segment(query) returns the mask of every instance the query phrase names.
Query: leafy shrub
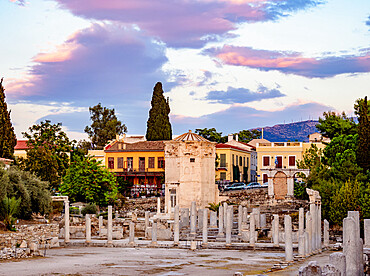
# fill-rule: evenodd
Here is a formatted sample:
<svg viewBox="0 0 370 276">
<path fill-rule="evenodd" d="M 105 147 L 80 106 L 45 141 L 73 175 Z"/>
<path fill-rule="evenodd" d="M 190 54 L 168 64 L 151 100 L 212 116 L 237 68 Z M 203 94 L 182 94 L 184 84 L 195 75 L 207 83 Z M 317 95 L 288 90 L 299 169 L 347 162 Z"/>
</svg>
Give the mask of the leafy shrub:
<svg viewBox="0 0 370 276">
<path fill-rule="evenodd" d="M 21 198 L 16 199 L 15 197 L 10 198 L 6 197 L 0 202 L 0 216 L 8 230 L 14 230 L 13 225 L 15 221 L 15 215 L 18 213 L 21 201 Z"/>
<path fill-rule="evenodd" d="M 97 212 L 97 208 L 95 204 L 93 203 L 89 203 L 84 207 L 82 208 L 81 213 L 81 214 L 85 216 L 87 214 L 96 214 Z"/>
<path fill-rule="evenodd" d="M 73 206 L 69 208 L 69 212 L 70 214 L 79 215 L 80 214 L 80 210 L 79 207 L 73 207 Z"/>
</svg>

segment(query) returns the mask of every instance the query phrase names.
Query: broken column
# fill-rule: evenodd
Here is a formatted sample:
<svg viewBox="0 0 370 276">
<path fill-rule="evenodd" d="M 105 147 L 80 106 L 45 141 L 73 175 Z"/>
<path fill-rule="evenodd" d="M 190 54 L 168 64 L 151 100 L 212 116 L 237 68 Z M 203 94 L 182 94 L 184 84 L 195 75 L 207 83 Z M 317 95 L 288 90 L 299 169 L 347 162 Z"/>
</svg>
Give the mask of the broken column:
<svg viewBox="0 0 370 276">
<path fill-rule="evenodd" d="M 313 252 L 316 252 L 317 248 L 317 216 L 316 207 L 314 203 L 310 203 L 310 213 L 312 218 L 311 235 L 312 240 L 311 243 L 311 247 Z"/>
<path fill-rule="evenodd" d="M 309 248 L 309 236 L 308 232 L 305 231 L 304 234 L 304 239 L 305 247 L 304 245 L 305 251 L 305 255 L 306 257 L 310 255 Z"/>
<path fill-rule="evenodd" d="M 85 220 L 86 236 L 86 243 L 91 243 L 91 219 L 89 214 L 86 214 L 85 216 Z"/>
<path fill-rule="evenodd" d="M 223 216 L 224 214 L 223 207 L 221 204 L 219 207 L 219 218 L 218 223 L 219 221 L 219 227 L 218 236 L 223 237 L 224 235 L 223 231 L 224 225 L 224 220 Z"/>
<path fill-rule="evenodd" d="M 305 245 L 304 226 L 304 208 L 299 208 L 299 221 L 298 240 L 298 255 L 302 257 L 305 256 Z"/>
<path fill-rule="evenodd" d="M 189 213 L 189 209 L 187 208 L 181 208 L 180 227 L 181 228 L 186 228 L 190 226 Z"/>
<path fill-rule="evenodd" d="M 260 228 L 262 229 L 266 227 L 266 214 L 261 214 L 260 217 Z"/>
<path fill-rule="evenodd" d="M 103 226 L 103 216 L 99 216 L 99 236 L 101 234 Z"/>
<path fill-rule="evenodd" d="M 243 213 L 243 206 L 241 205 L 239 205 L 238 210 L 238 234 L 240 237 L 242 229 Z"/>
<path fill-rule="evenodd" d="M 364 219 L 364 247 L 366 248 L 370 248 L 370 219 Z"/>
<path fill-rule="evenodd" d="M 362 241 L 360 237 L 359 211 L 348 211 L 348 217 L 343 220 L 343 252 L 346 257 L 346 267 L 347 275 L 362 275 L 363 271 L 363 248 Z"/>
<path fill-rule="evenodd" d="M 292 234 L 292 223 L 291 218 L 289 215 L 285 215 L 284 217 L 284 221 L 285 239 L 285 257 L 287 262 L 292 262 L 293 260 L 293 253 Z"/>
<path fill-rule="evenodd" d="M 145 214 L 145 238 L 148 238 L 149 220 L 150 212 L 151 211 L 146 211 Z"/>
<path fill-rule="evenodd" d="M 255 215 L 255 226 L 258 230 L 261 227 L 260 222 L 260 208 L 253 208 L 253 211 L 252 211 Z"/>
<path fill-rule="evenodd" d="M 69 212 L 69 201 L 67 200 L 64 202 L 65 206 L 65 232 L 64 241 L 65 243 L 69 243 L 70 241 L 70 229 Z"/>
<path fill-rule="evenodd" d="M 273 225 L 272 224 L 273 230 L 273 242 L 274 246 L 279 246 L 279 215 L 275 214 L 274 213 L 273 218 L 274 218 L 272 223 Z"/>
<path fill-rule="evenodd" d="M 112 207 L 110 204 L 108 207 L 108 217 L 107 234 L 107 242 L 108 244 L 112 244 Z"/>
<path fill-rule="evenodd" d="M 329 223 L 325 218 L 324 223 L 324 246 L 327 247 L 329 246 Z"/>
<path fill-rule="evenodd" d="M 250 236 L 249 243 L 250 241 L 250 246 L 255 246 L 256 239 L 255 234 L 256 236 L 255 229 L 255 214 L 252 212 L 250 215 Z"/>
<path fill-rule="evenodd" d="M 196 219 L 197 215 L 195 214 L 197 214 L 196 207 L 196 203 L 194 200 L 191 204 L 190 217 L 190 234 L 195 235 L 196 233 Z"/>
<path fill-rule="evenodd" d="M 129 245 L 134 246 L 135 244 L 134 240 L 135 234 L 135 226 L 134 222 L 131 221 L 129 225 Z"/>
<path fill-rule="evenodd" d="M 309 255 L 312 254 L 312 217 L 310 211 L 306 212 L 306 231 L 308 238 L 307 247 L 307 251 Z"/>
<path fill-rule="evenodd" d="M 228 204 L 225 202 L 223 204 L 223 213 L 224 211 L 223 216 L 224 221 L 223 224 L 225 228 L 226 226 L 226 217 Z"/>
<path fill-rule="evenodd" d="M 180 228 L 179 221 L 179 207 L 177 204 L 174 209 L 174 245 L 179 245 L 179 232 Z"/>
<path fill-rule="evenodd" d="M 157 197 L 157 214 L 159 215 L 161 212 L 161 201 L 160 197 Z"/>
<path fill-rule="evenodd" d="M 203 215 L 202 228 L 203 228 L 202 235 L 202 241 L 205 246 L 208 244 L 208 209 L 204 209 L 203 211 Z"/>
<path fill-rule="evenodd" d="M 227 208 L 226 219 L 226 245 L 231 245 L 231 240 L 232 224 L 233 208 L 232 206 L 228 206 Z"/>
<path fill-rule="evenodd" d="M 203 209 L 199 209 L 197 213 L 197 222 L 198 228 L 200 231 L 203 227 Z"/>
<path fill-rule="evenodd" d="M 346 258 L 344 254 L 340 252 L 336 252 L 329 255 L 329 263 L 336 267 L 341 273 L 341 275 L 346 275 Z"/>
<path fill-rule="evenodd" d="M 157 222 L 155 219 L 152 224 L 152 239 L 151 244 L 152 246 L 156 246 L 157 244 Z"/>
<path fill-rule="evenodd" d="M 213 211 L 210 211 L 210 228 L 217 228 L 217 212 Z"/>
</svg>

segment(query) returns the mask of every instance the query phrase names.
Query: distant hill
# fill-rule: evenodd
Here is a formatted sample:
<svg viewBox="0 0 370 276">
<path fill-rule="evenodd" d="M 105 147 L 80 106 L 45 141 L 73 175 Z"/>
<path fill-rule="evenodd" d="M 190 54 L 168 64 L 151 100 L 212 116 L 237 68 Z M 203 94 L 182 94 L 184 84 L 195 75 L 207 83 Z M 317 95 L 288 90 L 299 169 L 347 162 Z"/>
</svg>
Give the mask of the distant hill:
<svg viewBox="0 0 370 276">
<path fill-rule="evenodd" d="M 319 122 L 315 120 L 306 120 L 308 121 L 296 122 L 297 123 L 280 124 L 270 127 L 263 127 L 264 133 L 264 138 L 272 142 L 286 142 L 289 140 L 291 141 L 308 142 L 308 135 L 318 131 L 316 128 L 316 126 Z M 255 128 L 261 131 L 262 128 Z"/>
</svg>

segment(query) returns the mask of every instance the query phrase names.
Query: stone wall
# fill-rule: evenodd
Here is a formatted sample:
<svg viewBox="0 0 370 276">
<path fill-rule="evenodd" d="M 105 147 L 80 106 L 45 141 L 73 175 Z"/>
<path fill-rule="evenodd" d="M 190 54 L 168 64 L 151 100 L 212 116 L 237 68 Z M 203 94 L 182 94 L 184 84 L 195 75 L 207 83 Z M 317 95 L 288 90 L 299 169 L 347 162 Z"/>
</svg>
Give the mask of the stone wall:
<svg viewBox="0 0 370 276">
<path fill-rule="evenodd" d="M 0 234 L 0 259 L 21 258 L 32 256 L 38 256 L 41 254 L 40 249 L 47 247 L 47 248 L 59 246 L 58 238 L 59 230 L 59 224 L 34 224 L 30 225 L 16 225 L 17 232 L 7 232 Z"/>
</svg>

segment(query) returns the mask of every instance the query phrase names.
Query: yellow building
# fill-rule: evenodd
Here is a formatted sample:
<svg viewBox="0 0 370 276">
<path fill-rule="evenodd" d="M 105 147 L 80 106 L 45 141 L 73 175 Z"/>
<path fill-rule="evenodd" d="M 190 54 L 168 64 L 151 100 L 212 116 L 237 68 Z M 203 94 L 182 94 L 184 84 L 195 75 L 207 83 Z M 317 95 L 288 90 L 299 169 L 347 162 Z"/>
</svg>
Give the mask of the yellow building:
<svg viewBox="0 0 370 276">
<path fill-rule="evenodd" d="M 263 183 L 268 182 L 268 175 L 264 173 L 263 175 L 260 170 L 263 169 L 279 168 L 284 169 L 297 169 L 297 161 L 302 159 L 304 154 L 306 150 L 310 148 L 313 143 L 297 142 L 262 142 L 260 143 L 256 143 L 257 158 L 258 162 L 257 168 L 257 174 L 258 182 Z M 322 149 L 326 146 L 320 142 L 318 143 L 314 143 L 317 147 Z"/>
<path fill-rule="evenodd" d="M 16 146 L 14 148 L 14 154 L 15 158 L 27 158 L 27 154 L 26 150 L 28 149 L 27 142 L 27 140 L 17 140 Z"/>
<path fill-rule="evenodd" d="M 242 146 L 231 145 L 227 143 L 222 144 L 216 144 L 216 154 L 217 158 L 216 163 L 216 181 L 220 181 L 221 183 L 239 181 L 247 182 L 251 181 L 251 157 L 252 151 L 241 147 Z"/>
<path fill-rule="evenodd" d="M 114 172 L 117 177 L 121 177 L 126 181 L 130 182 L 135 191 L 154 191 L 158 189 L 161 189 L 164 182 L 164 173 L 165 169 L 164 156 L 164 143 L 161 141 L 144 141 L 133 143 L 126 143 L 120 140 L 116 140 L 105 147 L 104 151 L 105 155 L 105 165 L 110 171 Z"/>
</svg>

